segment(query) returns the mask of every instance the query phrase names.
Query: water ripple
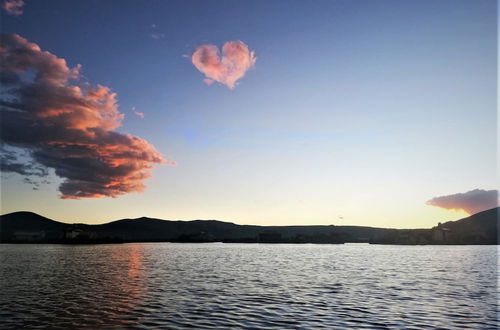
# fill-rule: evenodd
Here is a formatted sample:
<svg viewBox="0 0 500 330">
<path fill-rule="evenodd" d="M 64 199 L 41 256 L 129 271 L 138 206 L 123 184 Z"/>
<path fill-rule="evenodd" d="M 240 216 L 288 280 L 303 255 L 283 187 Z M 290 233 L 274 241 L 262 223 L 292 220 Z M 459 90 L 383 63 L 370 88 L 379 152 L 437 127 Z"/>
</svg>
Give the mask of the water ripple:
<svg viewBox="0 0 500 330">
<path fill-rule="evenodd" d="M 376 329 L 498 329 L 497 246 L 383 246 L 349 245 L 181 244 L 159 243 L 152 244 L 90 245 L 86 246 L 42 245 L 0 245 L 0 329 L 24 328 L 39 329 L 170 328 L 218 329 L 222 328 L 261 329 L 361 328 Z"/>
</svg>

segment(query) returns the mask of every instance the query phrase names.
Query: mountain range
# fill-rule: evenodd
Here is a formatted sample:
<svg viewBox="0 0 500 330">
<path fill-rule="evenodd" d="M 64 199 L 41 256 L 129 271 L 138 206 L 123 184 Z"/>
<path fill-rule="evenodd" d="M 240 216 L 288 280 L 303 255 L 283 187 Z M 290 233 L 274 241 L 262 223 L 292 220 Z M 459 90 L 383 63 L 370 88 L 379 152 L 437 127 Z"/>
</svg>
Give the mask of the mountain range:
<svg viewBox="0 0 500 330">
<path fill-rule="evenodd" d="M 213 220 L 174 221 L 149 218 L 124 219 L 102 224 L 69 224 L 53 220 L 31 212 L 15 212 L 0 216 L 0 243 L 100 243 L 123 242 L 226 242 L 269 243 L 332 243 L 417 244 L 498 244 L 498 207 L 481 212 L 460 220 L 446 222 L 429 229 L 395 229 L 355 226 L 316 225 L 312 226 L 272 226 L 240 225 L 228 222 Z"/>
</svg>

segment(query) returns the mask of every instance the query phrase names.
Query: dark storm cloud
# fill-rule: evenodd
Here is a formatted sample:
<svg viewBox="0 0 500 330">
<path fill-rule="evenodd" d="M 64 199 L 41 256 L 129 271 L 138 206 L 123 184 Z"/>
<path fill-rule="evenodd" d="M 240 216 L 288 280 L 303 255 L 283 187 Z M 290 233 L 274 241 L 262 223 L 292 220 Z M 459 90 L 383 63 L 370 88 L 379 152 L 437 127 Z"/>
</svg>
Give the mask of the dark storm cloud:
<svg viewBox="0 0 500 330">
<path fill-rule="evenodd" d="M 34 169 L 53 168 L 58 176 L 65 179 L 59 188 L 63 198 L 103 197 L 113 197 L 132 192 L 144 191 L 143 181 L 150 176 L 153 165 L 165 162 L 161 154 L 145 140 L 135 136 L 116 132 L 124 116 L 118 110 L 116 94 L 107 87 L 99 85 L 95 87 L 85 84 L 70 84 L 70 81 L 76 82 L 79 76 L 80 66 L 69 68 L 65 60 L 57 57 L 18 35 L 2 35 L 0 41 L 0 62 L 1 78 L 9 88 L 2 94 L 0 105 L 2 124 L 1 140 L 3 144 L 28 151 L 34 161 L 30 165 L 24 164 L 7 155 L 2 165 L 2 171 L 15 172 L 24 175 L 32 175 Z M 22 73 L 34 69 L 35 75 L 31 81 L 22 81 Z"/>
</svg>

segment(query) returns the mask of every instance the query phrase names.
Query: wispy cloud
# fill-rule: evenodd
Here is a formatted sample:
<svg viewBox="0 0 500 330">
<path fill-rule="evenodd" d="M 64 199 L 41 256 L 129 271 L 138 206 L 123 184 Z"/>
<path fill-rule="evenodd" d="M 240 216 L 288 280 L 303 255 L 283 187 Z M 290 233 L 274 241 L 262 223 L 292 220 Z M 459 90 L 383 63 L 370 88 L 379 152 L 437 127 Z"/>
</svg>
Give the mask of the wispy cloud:
<svg viewBox="0 0 500 330">
<path fill-rule="evenodd" d="M 151 176 L 152 165 L 166 162 L 161 154 L 147 141 L 136 136 L 115 131 L 120 125 L 124 115 L 119 112 L 116 94 L 108 87 L 99 85 L 77 84 L 81 67 L 69 68 L 65 60 L 46 51 L 42 51 L 39 46 L 18 35 L 10 35 L 2 34 L 0 40 L 0 68 L 5 90 L 0 99 L 0 109 L 3 121 L 1 139 L 2 144 L 27 151 L 33 160 L 27 164 L 10 154 L 6 162 L 2 162 L 2 170 L 27 175 L 48 175 L 41 168 L 53 168 L 56 175 L 64 179 L 59 188 L 63 198 L 77 199 L 82 198 L 113 197 L 132 192 L 143 191 L 145 187 L 142 181 Z M 34 78 L 26 82 L 23 72 L 36 71 Z"/>
<path fill-rule="evenodd" d="M 213 84 L 214 82 L 214 80 L 207 78 L 203 79 L 203 81 L 209 86 Z"/>
<path fill-rule="evenodd" d="M 209 85 L 215 81 L 225 85 L 232 90 L 235 87 L 238 80 L 244 77 L 245 73 L 256 63 L 256 58 L 253 51 L 249 51 L 248 45 L 240 41 L 231 41 L 225 43 L 222 48 L 222 53 L 220 56 L 218 47 L 214 45 L 203 45 L 198 47 L 191 56 L 191 60 L 195 67 L 208 78 L 203 80 Z"/>
<path fill-rule="evenodd" d="M 149 35 L 152 39 L 159 40 L 164 38 L 165 36 L 165 34 L 158 31 L 158 25 L 156 24 L 152 24 L 151 23 L 150 28 L 152 31 Z"/>
<path fill-rule="evenodd" d="M 23 0 L 5 0 L 2 7 L 9 15 L 15 16 L 19 16 L 23 14 L 23 8 L 24 4 L 25 4 Z"/>
<path fill-rule="evenodd" d="M 132 108 L 132 112 L 136 115 L 142 119 L 143 119 L 145 115 L 143 114 L 145 113 L 137 111 L 135 106 L 133 107 Z"/>
<path fill-rule="evenodd" d="M 165 36 L 165 34 L 157 32 L 155 32 L 151 33 L 150 37 L 156 40 L 163 39 Z"/>
<path fill-rule="evenodd" d="M 48 175 L 48 169 L 32 161 L 24 162 L 19 162 L 18 159 L 22 157 L 26 158 L 27 155 L 21 155 L 13 148 L 9 148 L 2 147 L 0 150 L 1 157 L 0 158 L 0 166 L 1 172 L 6 173 L 11 172 L 20 174 L 27 177 L 44 177 Z"/>
<path fill-rule="evenodd" d="M 450 210 L 462 210 L 469 214 L 473 214 L 499 206 L 498 194 L 498 190 L 489 190 L 475 189 L 467 192 L 436 197 L 429 200 L 426 204 Z"/>
</svg>

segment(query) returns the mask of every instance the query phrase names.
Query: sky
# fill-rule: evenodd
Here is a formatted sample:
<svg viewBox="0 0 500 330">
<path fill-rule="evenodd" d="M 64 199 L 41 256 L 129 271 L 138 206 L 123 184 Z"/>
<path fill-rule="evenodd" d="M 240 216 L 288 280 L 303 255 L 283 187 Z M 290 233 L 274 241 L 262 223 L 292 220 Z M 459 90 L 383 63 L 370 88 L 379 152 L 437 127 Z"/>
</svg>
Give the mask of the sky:
<svg viewBox="0 0 500 330">
<path fill-rule="evenodd" d="M 62 222 L 101 223 L 122 218 L 151 217 L 166 219 L 215 219 L 242 224 L 275 225 L 358 225 L 399 228 L 426 228 L 498 205 L 497 148 L 497 1 L 423 0 L 211 1 L 100 1 L 4 0 L 1 16 L 2 87 L 1 92 L 2 140 L 1 214 L 29 210 Z"/>
</svg>

